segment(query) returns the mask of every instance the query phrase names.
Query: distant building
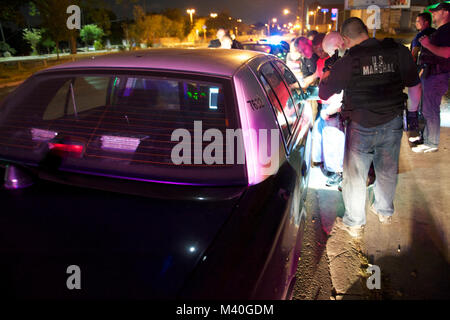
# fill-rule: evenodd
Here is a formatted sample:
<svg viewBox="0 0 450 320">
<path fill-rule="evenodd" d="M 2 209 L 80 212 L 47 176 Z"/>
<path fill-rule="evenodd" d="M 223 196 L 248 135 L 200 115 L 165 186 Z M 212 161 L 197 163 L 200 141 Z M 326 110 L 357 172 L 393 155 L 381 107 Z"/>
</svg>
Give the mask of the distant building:
<svg viewBox="0 0 450 320">
<path fill-rule="evenodd" d="M 418 14 L 424 11 L 427 6 L 434 3 L 438 2 L 440 1 L 416 0 L 375 0 L 371 1 L 363 0 L 346 0 L 346 2 L 350 7 L 354 4 L 367 2 L 377 4 L 389 3 L 392 5 L 399 5 L 392 8 L 381 8 L 381 28 L 379 31 L 390 34 L 407 33 L 412 33 L 416 32 L 415 25 L 415 20 Z M 367 21 L 372 14 L 365 9 L 354 9 L 350 10 L 346 10 L 345 19 L 352 16 L 361 18 L 363 21 Z"/>
</svg>

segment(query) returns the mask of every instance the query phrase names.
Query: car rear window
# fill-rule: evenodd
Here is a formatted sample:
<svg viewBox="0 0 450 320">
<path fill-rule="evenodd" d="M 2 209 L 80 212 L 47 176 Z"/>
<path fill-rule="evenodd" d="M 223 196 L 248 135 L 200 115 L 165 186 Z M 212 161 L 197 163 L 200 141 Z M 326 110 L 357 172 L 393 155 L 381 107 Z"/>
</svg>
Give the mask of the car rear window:
<svg viewBox="0 0 450 320">
<path fill-rule="evenodd" d="M 57 151 L 61 159 L 58 169 L 63 170 L 127 178 L 179 183 L 188 183 L 206 185 L 228 185 L 245 183 L 245 165 L 236 161 L 217 161 L 210 163 L 194 161 L 194 156 L 199 155 L 213 142 L 221 146 L 210 153 L 214 156 L 221 152 L 226 153 L 225 141 L 202 141 L 202 134 L 209 129 L 216 129 L 226 138 L 226 129 L 238 129 L 233 92 L 230 80 L 214 77 L 158 73 L 102 70 L 98 71 L 62 71 L 34 76 L 16 90 L 0 111 L 0 158 L 38 165 L 44 163 L 50 150 Z M 187 142 L 186 147 L 179 155 L 186 156 L 191 160 L 180 164 L 174 163 L 172 149 L 181 142 Z M 188 142 L 179 137 L 173 141 L 172 134 L 177 129 L 183 129 L 190 134 Z M 194 132 L 194 122 L 202 127 L 198 137 Z"/>
</svg>

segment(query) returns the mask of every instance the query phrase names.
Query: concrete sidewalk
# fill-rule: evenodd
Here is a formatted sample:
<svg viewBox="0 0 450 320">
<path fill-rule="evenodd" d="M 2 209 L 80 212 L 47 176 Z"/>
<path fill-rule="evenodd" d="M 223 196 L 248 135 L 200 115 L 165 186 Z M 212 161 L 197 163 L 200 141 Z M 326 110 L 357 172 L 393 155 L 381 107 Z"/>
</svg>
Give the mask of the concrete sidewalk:
<svg viewBox="0 0 450 320">
<path fill-rule="evenodd" d="M 364 252 L 370 263 L 377 265 L 381 268 L 382 280 L 382 290 L 384 298 L 418 299 L 450 299 L 450 257 L 449 253 L 450 233 L 450 129 L 442 127 L 439 152 L 426 154 L 417 154 L 411 151 L 410 147 L 405 134 L 402 141 L 397 189 L 394 203 L 395 211 L 392 224 L 387 226 L 380 224 L 374 215 L 369 214 L 364 237 Z"/>
<path fill-rule="evenodd" d="M 450 128 L 442 127 L 439 152 L 427 154 L 416 154 L 412 152 L 406 134 L 403 135 L 401 148 L 398 181 L 395 200 L 395 214 L 391 225 L 381 225 L 375 216 L 367 212 L 367 220 L 363 240 L 359 242 L 352 240 L 345 231 L 339 231 L 330 235 L 334 222 L 336 216 L 343 216 L 344 208 L 341 193 L 335 188 L 328 188 L 324 185 L 326 179 L 319 168 L 312 168 L 310 186 L 318 198 L 320 217 L 323 231 L 329 235 L 326 248 L 334 294 L 337 299 L 450 299 L 450 256 L 449 252 L 450 238 L 450 161 Z M 366 284 L 368 275 L 365 271 L 369 263 L 379 266 L 381 270 L 381 290 L 368 290 Z M 368 187 L 368 200 L 372 190 Z"/>
</svg>

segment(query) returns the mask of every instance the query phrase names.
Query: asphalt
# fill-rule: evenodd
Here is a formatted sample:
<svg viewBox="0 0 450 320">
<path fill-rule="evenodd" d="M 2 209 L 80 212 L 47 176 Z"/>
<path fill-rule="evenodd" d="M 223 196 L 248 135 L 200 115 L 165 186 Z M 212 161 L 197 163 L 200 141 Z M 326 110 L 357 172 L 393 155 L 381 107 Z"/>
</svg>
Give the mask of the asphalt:
<svg viewBox="0 0 450 320">
<path fill-rule="evenodd" d="M 450 156 L 450 127 L 442 126 L 439 151 L 435 153 L 417 154 L 413 152 L 406 133 L 402 136 L 397 186 L 394 203 L 395 211 L 391 225 L 381 225 L 376 216 L 367 212 L 367 220 L 362 241 L 355 241 L 344 231 L 332 232 L 336 216 L 343 216 L 345 210 L 341 193 L 335 188 L 325 187 L 325 178 L 320 168 L 312 168 L 310 180 L 310 189 L 318 199 L 318 213 L 324 232 L 329 236 L 325 242 L 328 263 L 332 284 L 332 299 L 450 299 L 450 293 L 450 164 L 448 160 Z M 381 289 L 368 290 L 366 283 L 369 274 L 366 268 L 370 265 L 380 266 L 381 275 Z M 447 93 L 441 106 L 442 125 L 449 126 L 450 105 Z M 367 199 L 371 198 L 372 188 L 367 189 Z M 369 199 L 366 204 L 368 209 Z"/>
</svg>

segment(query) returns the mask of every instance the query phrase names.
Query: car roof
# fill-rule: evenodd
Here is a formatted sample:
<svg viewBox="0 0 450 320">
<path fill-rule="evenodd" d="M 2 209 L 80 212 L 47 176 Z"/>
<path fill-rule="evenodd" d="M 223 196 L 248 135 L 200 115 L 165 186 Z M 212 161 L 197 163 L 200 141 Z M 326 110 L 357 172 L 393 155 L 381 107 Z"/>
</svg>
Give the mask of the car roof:
<svg viewBox="0 0 450 320">
<path fill-rule="evenodd" d="M 91 68 L 143 68 L 201 73 L 212 74 L 231 77 L 238 69 L 248 61 L 257 56 L 266 55 L 260 52 L 235 49 L 207 48 L 180 49 L 178 48 L 163 48 L 157 49 L 143 50 L 99 56 L 93 56 L 89 59 L 82 59 L 78 61 L 58 65 L 48 69 L 45 71 L 68 69 Z"/>
</svg>

